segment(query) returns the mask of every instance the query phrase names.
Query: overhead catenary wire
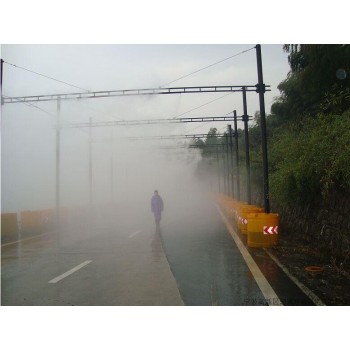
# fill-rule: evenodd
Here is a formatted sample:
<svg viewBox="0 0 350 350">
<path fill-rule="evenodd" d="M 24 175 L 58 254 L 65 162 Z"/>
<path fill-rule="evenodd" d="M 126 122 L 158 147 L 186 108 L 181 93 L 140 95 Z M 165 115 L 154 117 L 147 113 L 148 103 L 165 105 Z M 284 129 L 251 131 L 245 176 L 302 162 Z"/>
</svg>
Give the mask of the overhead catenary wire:
<svg viewBox="0 0 350 350">
<path fill-rule="evenodd" d="M 234 55 L 228 57 L 216 62 L 204 67 L 192 72 L 182 76 L 178 78 L 160 86 L 160 88 L 165 87 L 163 86 L 169 85 L 174 82 L 178 81 L 184 78 L 192 75 L 199 72 L 204 70 L 213 66 L 221 63 L 230 59 L 238 56 L 251 50 L 255 49 L 255 45 L 254 47 L 248 49 Z"/>
<path fill-rule="evenodd" d="M 174 119 L 175 119 L 184 115 L 195 110 L 200 109 L 200 108 L 212 103 L 227 96 L 232 94 L 233 93 L 237 91 L 232 91 L 225 95 L 215 99 L 211 100 L 210 101 L 200 105 L 187 111 L 173 117 L 171 118 Z M 117 120 L 114 117 L 109 115 L 112 119 Z M 233 112 L 230 112 L 226 114 L 224 115 L 228 115 L 232 113 Z M 118 121 L 123 121 L 119 119 Z"/>
<path fill-rule="evenodd" d="M 208 123 L 204 123 L 204 125 L 198 125 L 195 127 L 188 130 L 188 132 L 191 132 L 201 127 L 202 128 L 203 128 L 209 123 L 211 122 L 206 122 Z M 225 115 L 225 116 L 231 114 L 229 113 L 233 113 L 231 112 L 226 114 Z"/>
<path fill-rule="evenodd" d="M 255 45 L 254 47 L 242 51 L 234 55 L 230 56 L 206 66 L 178 78 L 160 86 L 159 88 L 163 87 L 172 83 L 199 72 L 204 70 L 221 63 L 227 60 L 231 59 L 247 52 L 251 50 L 255 49 Z M 44 74 L 37 72 L 32 70 L 7 61 L 3 60 L 3 62 L 16 68 L 24 70 L 33 74 L 35 74 L 46 78 L 51 80 L 56 81 L 69 86 L 74 87 L 87 92 L 92 92 L 89 90 L 81 87 L 64 81 Z"/>
<path fill-rule="evenodd" d="M 201 127 L 203 128 L 204 127 L 209 123 L 211 122 L 206 122 L 208 123 L 204 123 L 204 125 L 200 125 L 200 124 L 195 127 L 188 130 L 188 132 L 191 132 Z"/>
<path fill-rule="evenodd" d="M 199 128 L 202 127 L 202 128 L 209 123 L 211 122 L 208 122 L 203 125 L 199 125 L 195 127 L 188 130 L 188 132 L 190 132 Z M 223 116 L 227 116 L 233 113 L 232 111 L 227 113 Z M 214 102 L 216 100 L 218 99 L 216 99 L 210 102 L 208 103 Z M 220 98 L 227 96 L 226 95 L 221 97 Z M 201 106 L 197 107 L 200 108 Z M 230 94 L 226 94 L 228 95 Z M 203 106 L 205 105 L 201 105 Z M 226 130 L 226 127 L 225 128 Z"/>
<path fill-rule="evenodd" d="M 192 109 L 178 115 L 172 118 L 173 119 L 175 119 L 188 113 L 198 109 L 214 102 L 227 96 L 233 94 L 231 93 L 235 93 L 233 92 L 235 91 L 231 92 L 220 97 L 212 100 L 203 104 Z"/>
<path fill-rule="evenodd" d="M 170 82 L 168 84 L 164 84 L 163 86 L 179 80 L 187 76 L 191 75 L 225 61 L 240 55 L 254 49 L 256 47 L 253 47 L 248 49 L 231 56 L 225 58 L 221 60 L 207 66 L 199 69 L 195 71 Z M 63 81 L 43 74 L 39 73 L 23 67 L 14 64 L 6 61 L 3 62 L 6 63 L 15 67 L 47 78 L 56 81 L 85 91 L 90 92 L 89 90 L 80 87 Z M 186 114 L 190 112 L 198 109 L 209 104 L 225 97 L 231 94 L 236 91 L 232 91 L 232 92 L 201 105 L 185 112 L 174 117 L 173 118 L 175 119 Z M 39 109 L 40 110 L 51 115 L 53 115 L 48 112 L 43 110 L 27 101 L 22 101 L 18 98 L 13 98 L 19 101 L 27 104 Z M 197 127 L 193 129 L 196 129 L 200 127 L 200 126 Z"/>
<path fill-rule="evenodd" d="M 111 121 L 98 122 L 90 123 L 82 123 L 68 124 L 63 127 L 68 128 L 104 127 L 117 126 L 126 126 L 145 125 L 149 125 L 169 123 L 171 124 L 186 123 L 198 123 L 198 122 L 202 123 L 226 121 L 228 122 L 231 121 L 233 117 L 223 116 L 221 117 L 190 117 L 178 119 L 149 119 L 139 120 L 135 119 L 131 120 Z M 249 119 L 252 117 L 248 117 Z"/>
<path fill-rule="evenodd" d="M 22 103 L 29 107 L 33 107 L 38 109 L 43 112 L 53 117 L 57 117 L 54 114 L 47 111 L 37 106 L 32 103 L 25 101 L 20 100 L 22 99 L 16 98 L 18 100 Z M 8 96 L 4 95 L 2 96 L 8 98 Z"/>
<path fill-rule="evenodd" d="M 174 135 L 154 136 L 156 135 L 150 136 L 143 136 L 127 137 L 127 139 L 135 141 L 136 140 L 175 140 L 182 139 L 191 140 L 194 138 L 198 139 L 200 138 L 204 138 L 208 137 L 209 136 L 207 134 L 187 134 L 183 135 Z M 210 136 L 209 137 L 213 137 L 214 135 L 209 135 Z M 215 135 L 216 136 L 224 136 L 222 135 Z"/>
<path fill-rule="evenodd" d="M 62 83 L 72 87 L 79 88 L 77 89 L 83 90 L 87 92 L 91 92 L 91 91 L 72 84 L 46 75 L 44 74 L 39 73 L 31 70 L 14 64 L 6 61 L 2 61 L 5 63 L 12 66 L 29 72 L 46 78 L 48 79 Z"/>
</svg>

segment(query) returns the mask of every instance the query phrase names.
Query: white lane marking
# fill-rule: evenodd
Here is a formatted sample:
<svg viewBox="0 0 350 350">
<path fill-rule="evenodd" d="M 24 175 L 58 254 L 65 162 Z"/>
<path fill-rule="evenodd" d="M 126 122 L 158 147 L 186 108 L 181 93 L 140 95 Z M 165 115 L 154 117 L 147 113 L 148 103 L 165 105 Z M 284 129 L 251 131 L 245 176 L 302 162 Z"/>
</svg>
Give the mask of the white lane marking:
<svg viewBox="0 0 350 350">
<path fill-rule="evenodd" d="M 57 231 L 49 231 L 41 234 L 39 234 L 29 238 L 19 240 L 12 242 L 6 243 L 0 246 L 3 247 L 19 243 L 35 239 L 42 236 L 56 232 Z"/>
<path fill-rule="evenodd" d="M 296 279 L 280 261 L 270 252 L 266 249 L 264 248 L 265 251 L 270 257 L 284 272 L 302 291 L 307 296 L 313 301 L 315 305 L 320 306 L 326 306 L 326 304 L 318 297 L 308 288 L 302 283 Z"/>
<path fill-rule="evenodd" d="M 142 232 L 142 230 L 139 230 L 129 235 L 128 237 L 131 238 Z"/>
<path fill-rule="evenodd" d="M 282 302 L 273 289 L 263 274 L 246 248 L 243 244 L 231 225 L 225 216 L 216 204 L 217 209 L 221 216 L 226 226 L 229 231 L 235 242 L 250 270 L 267 302 L 271 306 L 283 306 Z"/>
<path fill-rule="evenodd" d="M 53 279 L 48 282 L 49 283 L 56 283 L 66 277 L 72 274 L 78 270 L 82 268 L 88 264 L 92 262 L 93 261 L 88 260 L 84 262 L 75 267 L 68 271 Z"/>
</svg>

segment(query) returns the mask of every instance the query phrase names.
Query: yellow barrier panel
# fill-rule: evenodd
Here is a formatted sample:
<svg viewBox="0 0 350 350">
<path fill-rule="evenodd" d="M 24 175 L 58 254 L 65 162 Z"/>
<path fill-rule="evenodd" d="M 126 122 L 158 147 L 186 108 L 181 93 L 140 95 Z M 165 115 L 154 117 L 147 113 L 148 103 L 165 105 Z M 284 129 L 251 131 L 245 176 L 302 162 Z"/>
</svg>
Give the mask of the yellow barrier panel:
<svg viewBox="0 0 350 350">
<path fill-rule="evenodd" d="M 41 220 L 40 219 L 40 215 L 38 211 L 22 211 L 21 214 L 21 230 L 22 232 L 26 232 L 30 231 L 31 232 L 36 231 L 39 229 Z"/>
<path fill-rule="evenodd" d="M 55 217 L 55 210 L 51 209 L 47 209 L 39 211 L 40 219 L 40 227 L 42 231 L 48 231 L 51 229 L 52 229 Z"/>
<path fill-rule="evenodd" d="M 268 213 L 270 214 L 262 213 L 252 213 L 248 214 L 247 235 L 247 243 L 249 247 L 258 248 L 265 248 L 270 247 L 277 244 L 278 237 L 279 219 L 279 215 L 275 213 Z"/>
<path fill-rule="evenodd" d="M 13 236 L 11 237 L 17 236 L 17 213 L 1 213 L 1 233 L 2 237 L 8 237 Z"/>
<path fill-rule="evenodd" d="M 240 202 L 236 201 L 234 198 L 224 195 L 222 195 L 218 202 L 220 202 L 219 203 L 227 216 L 231 219 L 236 220 L 236 216 L 237 210 L 238 207 Z"/>
<path fill-rule="evenodd" d="M 21 228 L 22 232 L 39 233 L 47 229 L 52 225 L 53 221 L 54 214 L 54 210 L 50 209 L 44 209 L 46 210 L 28 211 L 21 211 Z"/>
<path fill-rule="evenodd" d="M 237 217 L 237 212 L 239 204 L 239 202 L 231 198 L 231 199 L 227 201 L 226 208 L 226 212 L 229 218 L 234 220 L 235 222 Z"/>
<path fill-rule="evenodd" d="M 243 204 L 239 206 L 237 214 L 238 229 L 244 234 L 247 234 L 247 226 L 249 219 L 248 220 L 248 215 L 252 213 L 261 213 L 265 211 L 261 208 L 254 205 L 251 205 Z"/>
</svg>

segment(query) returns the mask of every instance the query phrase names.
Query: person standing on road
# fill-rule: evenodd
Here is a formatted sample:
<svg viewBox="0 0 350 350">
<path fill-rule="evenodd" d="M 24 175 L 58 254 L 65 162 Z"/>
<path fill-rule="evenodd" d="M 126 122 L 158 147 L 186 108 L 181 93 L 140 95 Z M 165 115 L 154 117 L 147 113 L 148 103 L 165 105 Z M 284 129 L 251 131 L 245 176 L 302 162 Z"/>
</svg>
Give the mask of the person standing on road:
<svg viewBox="0 0 350 350">
<path fill-rule="evenodd" d="M 157 226 L 158 229 L 160 223 L 161 217 L 161 212 L 163 211 L 164 207 L 163 201 L 159 194 L 157 190 L 155 190 L 151 200 L 151 209 L 154 214 L 156 226 Z"/>
</svg>

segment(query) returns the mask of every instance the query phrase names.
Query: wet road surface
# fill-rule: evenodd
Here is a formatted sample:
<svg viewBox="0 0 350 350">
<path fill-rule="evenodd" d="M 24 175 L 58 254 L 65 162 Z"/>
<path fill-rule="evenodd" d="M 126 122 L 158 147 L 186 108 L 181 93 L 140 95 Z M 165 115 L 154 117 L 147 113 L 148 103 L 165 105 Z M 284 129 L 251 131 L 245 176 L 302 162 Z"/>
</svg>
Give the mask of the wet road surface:
<svg viewBox="0 0 350 350">
<path fill-rule="evenodd" d="M 101 306 L 124 305 L 130 306 L 143 305 L 183 305 L 181 298 L 161 245 L 160 237 L 154 231 L 130 225 L 126 228 L 120 220 L 117 229 L 108 225 L 83 228 L 80 226 L 75 229 L 70 228 L 57 234 L 35 239 L 18 244 L 6 246 L 2 250 L 2 305 L 96 305 Z"/>
<path fill-rule="evenodd" d="M 141 210 L 133 220 L 128 219 L 127 209 L 117 209 L 118 213 L 94 219 L 90 218 L 80 223 L 61 229 L 59 233 L 44 235 L 38 238 L 2 247 L 2 305 L 127 305 L 175 305 L 204 306 L 215 305 L 219 306 L 250 305 L 274 305 L 275 301 L 267 299 L 214 205 L 204 197 L 195 201 L 189 200 L 183 203 L 167 202 L 160 229 L 156 231 L 151 212 Z M 276 304 L 280 302 L 285 305 L 313 305 L 310 299 L 293 283 L 264 251 L 259 249 L 247 249 L 278 297 Z M 239 237 L 244 243 L 244 237 Z"/>
<path fill-rule="evenodd" d="M 189 215 L 195 215 L 197 224 L 189 230 L 186 220 L 182 220 L 171 222 L 162 230 L 162 234 L 165 250 L 171 267 L 178 284 L 182 297 L 186 305 L 244 305 L 247 300 L 264 298 L 232 238 L 228 234 L 226 228 L 213 206 L 208 206 L 195 213 L 191 211 Z M 171 234 L 172 230 L 167 227 L 177 226 L 176 234 Z"/>
</svg>

